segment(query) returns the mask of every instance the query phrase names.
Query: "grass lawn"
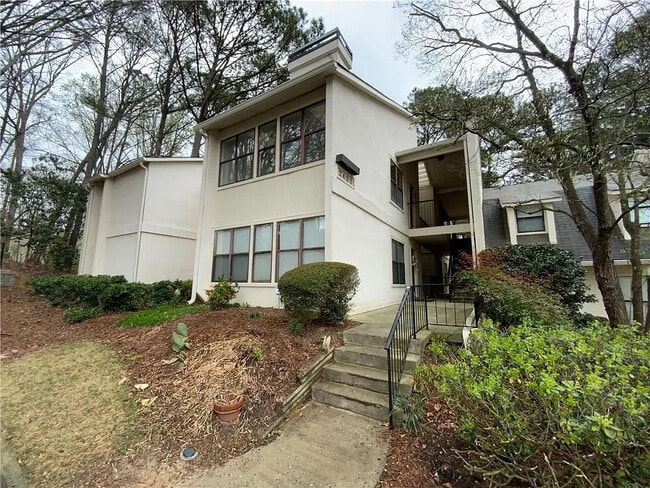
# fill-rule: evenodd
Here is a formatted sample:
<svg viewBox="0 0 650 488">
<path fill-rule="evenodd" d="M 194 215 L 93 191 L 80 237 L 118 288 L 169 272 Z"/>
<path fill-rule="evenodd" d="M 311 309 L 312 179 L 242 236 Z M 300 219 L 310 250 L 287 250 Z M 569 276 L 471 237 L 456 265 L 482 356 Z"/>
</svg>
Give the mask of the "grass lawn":
<svg viewBox="0 0 650 488">
<path fill-rule="evenodd" d="M 129 447 L 138 437 L 135 422 L 136 409 L 125 385 L 120 385 L 120 380 L 124 375 L 118 356 L 107 348 L 92 342 L 76 342 L 36 352 L 3 366 L 1 374 L 2 386 L 0 397 L 3 433 L 23 466 L 32 486 L 66 486 L 83 470 L 100 461 Z"/>
<path fill-rule="evenodd" d="M 128 328 L 144 326 L 150 326 L 155 325 L 187 315 L 203 312 L 209 309 L 205 303 L 199 305 L 164 305 L 154 308 L 143 310 L 126 315 L 120 318 L 119 325 L 124 328 Z"/>
</svg>

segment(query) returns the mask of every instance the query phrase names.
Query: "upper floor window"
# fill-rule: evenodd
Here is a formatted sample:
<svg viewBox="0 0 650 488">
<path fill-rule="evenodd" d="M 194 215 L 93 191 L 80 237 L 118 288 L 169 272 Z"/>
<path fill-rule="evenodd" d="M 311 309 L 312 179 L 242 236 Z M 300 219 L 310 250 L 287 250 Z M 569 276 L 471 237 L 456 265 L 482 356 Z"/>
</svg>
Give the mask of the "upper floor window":
<svg viewBox="0 0 650 488">
<path fill-rule="evenodd" d="M 324 159 L 325 155 L 325 102 L 319 103 L 287 115 L 281 118 L 280 126 L 281 136 L 281 145 L 280 170 L 283 170 Z"/>
<path fill-rule="evenodd" d="M 403 176 L 401 171 L 395 162 L 391 161 L 390 171 L 391 185 L 391 200 L 397 205 L 401 208 L 403 208 Z"/>
<path fill-rule="evenodd" d="M 238 135 L 222 141 L 221 147 L 220 168 L 220 185 L 225 185 L 249 179 L 253 177 L 253 161 L 255 130 L 252 129 Z"/>
<path fill-rule="evenodd" d="M 544 211 L 540 205 L 528 205 L 515 208 L 516 215 L 517 231 L 519 233 L 546 232 L 545 226 Z"/>
<path fill-rule="evenodd" d="M 258 176 L 262 176 L 273 173 L 275 172 L 276 156 L 276 120 L 271 121 L 258 127 Z"/>
</svg>

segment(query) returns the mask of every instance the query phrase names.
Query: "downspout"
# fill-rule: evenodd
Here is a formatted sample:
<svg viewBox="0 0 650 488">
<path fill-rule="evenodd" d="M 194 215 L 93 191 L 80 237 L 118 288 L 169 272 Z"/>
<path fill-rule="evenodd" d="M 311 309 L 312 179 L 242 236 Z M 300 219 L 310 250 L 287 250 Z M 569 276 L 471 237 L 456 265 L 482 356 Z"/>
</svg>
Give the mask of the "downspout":
<svg viewBox="0 0 650 488">
<path fill-rule="evenodd" d="M 205 210 L 205 199 L 207 183 L 207 173 L 208 171 L 207 156 L 208 151 L 207 140 L 208 133 L 201 127 L 197 131 L 206 139 L 206 146 L 203 159 L 202 176 L 200 196 L 200 200 L 199 219 L 197 228 L 194 265 L 192 283 L 192 290 L 191 297 L 187 304 L 191 305 L 195 303 L 198 295 L 198 277 L 200 262 L 202 235 L 203 223 Z"/>
<path fill-rule="evenodd" d="M 141 247 L 142 227 L 143 223 L 147 192 L 148 180 L 148 169 L 144 162 L 143 158 L 138 165 L 145 171 L 145 175 L 142 199 L 140 215 L 138 227 L 136 251 L 134 269 L 134 276 L 133 281 L 138 283 L 139 261 Z"/>
</svg>

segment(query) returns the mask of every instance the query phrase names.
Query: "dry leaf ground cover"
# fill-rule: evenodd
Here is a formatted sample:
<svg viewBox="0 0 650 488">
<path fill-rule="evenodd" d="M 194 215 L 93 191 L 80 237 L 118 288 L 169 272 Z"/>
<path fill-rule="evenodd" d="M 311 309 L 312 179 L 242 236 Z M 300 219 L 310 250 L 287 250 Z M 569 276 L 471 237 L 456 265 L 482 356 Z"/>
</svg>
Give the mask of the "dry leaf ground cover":
<svg viewBox="0 0 650 488">
<path fill-rule="evenodd" d="M 28 294 L 23 283 L 32 272 L 21 267 L 14 267 L 18 274 L 16 288 L 2 288 L 0 324 L 2 371 L 23 370 L 22 361 L 33 361 L 42 353 L 75 357 L 75 347 L 104 351 L 116 360 L 115 367 L 99 353 L 95 361 L 103 375 L 102 386 L 107 391 L 126 392 L 121 404 L 127 419 L 130 407 L 137 409 L 135 429 L 115 430 L 117 441 L 87 464 L 78 461 L 73 470 L 77 473 L 69 483 L 42 482 L 48 486 L 175 486 L 181 476 L 191 475 L 194 470 L 212 466 L 271 440 L 263 436 L 277 417 L 276 410 L 298 385 L 298 376 L 303 368 L 322 352 L 320 346 L 324 336 L 331 335 L 333 346 L 342 344 L 341 331 L 351 323 L 339 327 L 325 326 L 306 327 L 301 333 L 290 333 L 284 311 L 272 309 L 258 309 L 260 315 L 253 318 L 246 308 L 211 311 L 187 316 L 158 326 L 123 329 L 116 325 L 121 315 L 111 314 L 77 324 L 67 324 L 62 321 L 63 310 L 51 307 L 43 299 Z M 244 392 L 245 404 L 239 422 L 221 423 L 211 412 L 213 397 L 225 385 L 234 382 Z M 185 362 L 165 363 L 171 356 L 171 335 L 179 320 L 187 324 L 191 346 Z M 75 437 L 63 450 L 55 446 L 54 432 L 48 424 L 40 431 L 41 440 L 63 459 L 70 456 L 75 460 L 82 446 Z M 87 365 L 69 359 L 72 372 L 53 376 L 66 376 L 73 382 L 82 381 Z M 49 407 L 11 394 L 12 401 L 35 414 Z M 189 464 L 178 460 L 181 449 L 190 445 L 198 449 L 200 455 Z M 28 473 L 46 471 L 37 458 L 24 459 Z M 23 436 L 17 435 L 8 440 L 17 453 L 22 451 Z M 102 388 L 80 388 L 90 401 Z M 84 429 L 83 409 L 73 408 L 73 414 Z M 5 384 L 3 380 L 3 429 L 7 432 L 5 424 Z M 40 369 L 48 370 L 53 362 L 40 360 Z M 95 434 L 86 430 L 85 438 L 94 443 Z M 54 391 L 52 385 L 45 383 L 41 389 Z M 128 425 L 127 421 L 119 420 L 119 425 Z M 83 397 L 74 401 L 83 403 Z M 82 341 L 82 345 L 69 345 Z"/>
</svg>

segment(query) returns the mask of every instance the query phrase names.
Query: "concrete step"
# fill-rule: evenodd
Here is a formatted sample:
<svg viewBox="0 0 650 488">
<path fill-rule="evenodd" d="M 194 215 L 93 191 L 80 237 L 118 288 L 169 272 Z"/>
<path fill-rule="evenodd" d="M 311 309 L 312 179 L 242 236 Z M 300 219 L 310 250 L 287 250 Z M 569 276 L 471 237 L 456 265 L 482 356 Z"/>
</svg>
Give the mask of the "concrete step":
<svg viewBox="0 0 650 488">
<path fill-rule="evenodd" d="M 345 345 L 335 349 L 334 358 L 335 362 L 354 364 L 385 370 L 387 369 L 387 353 L 383 348 L 355 345 Z M 420 355 L 408 353 L 406 357 L 405 372 L 413 372 L 420 361 Z"/>
<path fill-rule="evenodd" d="M 387 371 L 360 365 L 334 362 L 325 366 L 323 370 L 323 378 L 327 381 L 359 387 L 368 390 L 386 394 L 388 393 L 388 384 Z M 414 380 L 413 376 L 407 374 L 403 374 L 400 384 L 399 395 L 407 395 L 411 393 L 414 385 Z"/>
<path fill-rule="evenodd" d="M 387 395 L 352 386 L 326 381 L 320 381 L 312 388 L 312 397 L 315 401 L 350 411 L 382 421 L 387 421 L 389 412 Z"/>
<path fill-rule="evenodd" d="M 348 344 L 383 348 L 391 326 L 390 324 L 386 325 L 378 324 L 363 324 L 361 325 L 347 330 L 343 332 L 344 342 Z"/>
</svg>

